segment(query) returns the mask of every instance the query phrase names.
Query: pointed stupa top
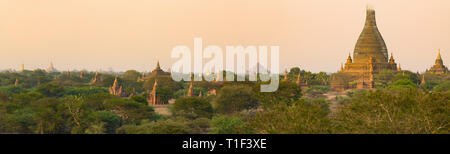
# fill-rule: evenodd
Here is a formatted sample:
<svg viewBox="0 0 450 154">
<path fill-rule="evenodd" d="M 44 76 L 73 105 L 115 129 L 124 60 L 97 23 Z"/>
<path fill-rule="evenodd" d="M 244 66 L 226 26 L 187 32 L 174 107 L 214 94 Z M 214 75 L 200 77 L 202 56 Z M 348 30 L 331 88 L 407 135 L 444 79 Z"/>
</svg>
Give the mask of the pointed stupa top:
<svg viewBox="0 0 450 154">
<path fill-rule="evenodd" d="M 116 76 L 115 75 L 115 79 L 113 83 L 112 87 L 117 87 L 118 85 L 118 80 L 117 82 L 118 77 Z"/>
<path fill-rule="evenodd" d="M 159 60 L 157 61 L 156 70 L 161 70 L 159 62 Z"/>
<path fill-rule="evenodd" d="M 301 84 L 301 73 L 299 71 L 297 78 L 296 84 L 299 85 Z"/>
<path fill-rule="evenodd" d="M 16 79 L 14 85 L 17 86 L 18 86 L 19 82 L 17 78 Z"/>
<path fill-rule="evenodd" d="M 157 80 L 155 80 L 155 83 L 154 83 L 152 91 L 156 91 L 157 87 Z"/>
<path fill-rule="evenodd" d="M 425 83 L 425 79 L 424 75 L 422 75 L 422 79 L 420 85 L 424 85 Z"/>
<path fill-rule="evenodd" d="M 344 72 L 343 64 L 341 62 L 340 72 Z"/>
<path fill-rule="evenodd" d="M 435 61 L 435 65 L 441 66 L 442 64 L 443 66 L 443 61 L 441 57 L 440 50 L 439 48 L 438 53 L 438 55 Z"/>
<path fill-rule="evenodd" d="M 187 97 L 192 97 L 193 95 L 193 84 L 191 80 L 189 87 Z"/>
<path fill-rule="evenodd" d="M 23 72 L 24 70 L 24 64 L 22 62 L 20 72 Z"/>
<path fill-rule="evenodd" d="M 346 62 L 347 64 L 352 63 L 352 59 L 350 53 L 349 54 Z"/>
<path fill-rule="evenodd" d="M 399 63 L 398 68 L 398 69 L 396 70 L 401 71 L 401 67 Z"/>
<path fill-rule="evenodd" d="M 283 81 L 287 81 L 288 79 L 287 74 L 288 76 L 287 72 L 287 68 L 284 73 L 284 77 Z"/>
<path fill-rule="evenodd" d="M 395 62 L 394 57 L 393 59 L 393 54 L 392 52 L 389 60 L 389 63 L 394 64 Z"/>
<path fill-rule="evenodd" d="M 375 15 L 375 10 L 370 7 L 367 7 L 366 18 L 365 24 L 363 29 L 359 37 L 355 46 L 354 52 L 353 59 L 355 63 L 366 63 L 368 59 L 372 56 L 375 60 L 377 62 L 387 62 L 388 58 L 387 48 L 383 38 L 377 27 Z"/>
<path fill-rule="evenodd" d="M 145 78 L 150 78 L 158 76 L 167 76 L 171 74 L 167 72 L 165 72 L 163 71 L 160 66 L 159 60 L 158 59 L 156 66 L 156 68 Z"/>
<path fill-rule="evenodd" d="M 440 49 L 438 49 L 438 54 L 437 59 L 441 59 Z"/>
<path fill-rule="evenodd" d="M 52 62 L 50 62 L 50 64 L 48 68 L 47 67 L 47 72 L 55 72 L 56 70 L 54 67 Z"/>
</svg>

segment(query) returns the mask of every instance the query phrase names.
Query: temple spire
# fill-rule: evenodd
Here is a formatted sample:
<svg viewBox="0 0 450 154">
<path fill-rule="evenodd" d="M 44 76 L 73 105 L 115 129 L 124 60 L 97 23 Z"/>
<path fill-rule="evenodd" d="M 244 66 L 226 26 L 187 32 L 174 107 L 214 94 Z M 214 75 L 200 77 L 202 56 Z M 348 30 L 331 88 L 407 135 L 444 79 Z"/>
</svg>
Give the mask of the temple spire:
<svg viewBox="0 0 450 154">
<path fill-rule="evenodd" d="M 422 75 L 422 79 L 420 85 L 424 85 L 425 83 L 425 79 L 424 75 Z"/>
<path fill-rule="evenodd" d="M 14 85 L 17 86 L 18 86 L 19 82 L 17 78 L 16 79 Z"/>
<path fill-rule="evenodd" d="M 284 77 L 283 81 L 287 81 L 288 80 L 288 76 L 287 78 L 288 75 L 287 72 L 287 68 L 284 73 Z"/>
<path fill-rule="evenodd" d="M 20 72 L 24 72 L 24 64 L 22 62 Z"/>
<path fill-rule="evenodd" d="M 395 62 L 394 57 L 393 59 L 393 54 L 392 52 L 389 60 L 389 62 L 390 64 L 394 64 Z"/>
<path fill-rule="evenodd" d="M 161 102 L 160 103 L 160 99 L 159 101 L 156 91 L 157 91 L 157 87 L 158 83 L 157 84 L 157 80 L 156 78 L 153 86 L 152 91 L 153 92 L 150 92 L 147 98 L 148 106 L 163 104 L 165 103 Z"/>
<path fill-rule="evenodd" d="M 193 95 L 193 83 L 191 80 L 189 87 L 187 97 L 192 97 Z"/>
<path fill-rule="evenodd" d="M 157 80 L 155 78 L 155 83 L 154 83 L 152 91 L 156 91 L 157 87 Z"/>
<path fill-rule="evenodd" d="M 159 60 L 157 61 L 156 70 L 160 70 L 161 68 L 160 67 Z"/>
<path fill-rule="evenodd" d="M 352 59 L 350 55 L 350 53 L 349 53 L 346 63 L 347 64 L 348 64 L 352 63 Z"/>
<path fill-rule="evenodd" d="M 340 72 L 344 72 L 343 64 L 341 62 Z"/>
<path fill-rule="evenodd" d="M 396 71 L 402 71 L 400 64 L 398 66 L 398 70 Z"/>
<path fill-rule="evenodd" d="M 438 49 L 438 54 L 437 59 L 441 59 L 440 49 Z"/>
<path fill-rule="evenodd" d="M 50 64 L 48 68 L 47 67 L 47 72 L 55 72 L 56 70 L 54 67 L 52 62 L 50 62 Z"/>
<path fill-rule="evenodd" d="M 110 87 L 109 91 L 110 89 L 110 94 L 117 96 L 121 96 L 120 97 L 124 96 L 124 92 L 121 85 L 120 87 L 118 83 L 118 78 L 116 75 L 115 78 L 113 85 Z"/>
<path fill-rule="evenodd" d="M 364 27 L 359 37 L 355 46 L 353 58 L 354 63 L 365 63 L 372 55 L 376 62 L 387 62 L 389 57 L 388 58 L 387 48 L 383 38 L 377 27 L 375 15 L 375 10 L 369 7 L 368 6 L 366 13 L 366 18 Z"/>
<path fill-rule="evenodd" d="M 301 84 L 301 73 L 299 71 L 297 78 L 296 84 L 299 85 Z"/>
</svg>

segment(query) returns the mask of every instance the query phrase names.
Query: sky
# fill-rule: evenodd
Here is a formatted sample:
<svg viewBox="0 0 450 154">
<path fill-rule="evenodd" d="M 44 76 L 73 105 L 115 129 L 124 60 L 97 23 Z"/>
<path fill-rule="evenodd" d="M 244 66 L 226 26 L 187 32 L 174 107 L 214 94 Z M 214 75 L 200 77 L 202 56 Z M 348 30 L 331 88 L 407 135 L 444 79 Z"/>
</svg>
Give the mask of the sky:
<svg viewBox="0 0 450 154">
<path fill-rule="evenodd" d="M 150 71 L 154 69 L 157 60 L 159 60 L 162 68 L 167 70 L 176 60 L 170 56 L 173 47 L 184 44 L 193 50 L 193 37 L 202 37 L 204 46 L 216 45 L 225 49 L 225 45 L 280 45 L 280 70 L 291 67 L 297 67 L 314 72 L 336 72 L 353 49 L 364 24 L 366 5 L 370 5 L 375 9 L 378 27 L 386 43 L 389 54 L 393 53 L 396 62 L 401 64 L 402 69 L 422 72 L 433 65 L 439 48 L 445 65 L 450 66 L 450 0 L 296 0 L 124 0 L 0 0 L 0 69 L 13 69 L 18 70 L 23 62 L 26 69 L 47 68 L 51 61 L 58 70 L 106 70 L 123 71 L 132 69 L 140 71 Z"/>
</svg>

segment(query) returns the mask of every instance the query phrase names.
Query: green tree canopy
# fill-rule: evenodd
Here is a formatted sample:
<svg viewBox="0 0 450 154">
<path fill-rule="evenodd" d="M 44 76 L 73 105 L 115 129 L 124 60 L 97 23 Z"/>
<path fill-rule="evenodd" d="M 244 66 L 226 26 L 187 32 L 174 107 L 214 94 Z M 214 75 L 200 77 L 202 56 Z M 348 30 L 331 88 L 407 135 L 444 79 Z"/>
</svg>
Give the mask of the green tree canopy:
<svg viewBox="0 0 450 154">
<path fill-rule="evenodd" d="M 217 112 L 222 113 L 227 113 L 225 114 L 237 112 L 246 109 L 248 109 L 256 107 L 258 105 L 258 101 L 255 97 L 255 95 L 250 87 L 244 86 L 232 85 L 228 85 L 220 89 L 215 100 L 215 105 Z"/>
<path fill-rule="evenodd" d="M 211 118 L 212 116 L 213 110 L 211 104 L 206 100 L 202 98 L 194 97 L 183 97 L 185 98 L 180 98 L 176 100 L 173 106 L 173 112 L 176 113 L 180 114 L 186 113 L 191 114 L 195 114 L 193 118 L 203 117 L 207 118 Z"/>
</svg>

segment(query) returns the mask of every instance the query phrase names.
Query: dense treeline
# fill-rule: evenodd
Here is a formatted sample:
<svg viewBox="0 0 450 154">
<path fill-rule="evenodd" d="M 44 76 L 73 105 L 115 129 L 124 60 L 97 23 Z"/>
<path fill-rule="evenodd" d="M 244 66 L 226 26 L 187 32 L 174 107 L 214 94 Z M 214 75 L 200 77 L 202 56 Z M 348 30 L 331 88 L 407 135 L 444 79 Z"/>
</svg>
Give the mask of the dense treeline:
<svg viewBox="0 0 450 154">
<path fill-rule="evenodd" d="M 288 82 L 280 82 L 278 91 L 271 93 L 259 93 L 260 82 L 227 82 L 223 83 L 205 82 L 194 82 L 194 96 L 203 95 L 202 97 L 185 97 L 189 83 L 172 81 L 168 78 L 158 78 L 158 94 L 165 100 L 174 99 L 174 103 L 167 106 L 171 114 L 167 115 L 159 114 L 154 107 L 147 106 L 146 96 L 153 86 L 155 78 L 144 81 L 138 80 L 142 73 L 132 70 L 122 73 L 101 73 L 103 83 L 90 84 L 95 72 L 56 72 L 48 73 L 42 70 L 18 72 L 0 72 L 0 133 L 55 133 L 90 134 L 119 133 L 123 134 L 150 133 L 176 134 L 191 133 L 224 133 L 228 134 L 243 133 L 396 133 L 449 133 L 450 104 L 449 106 L 450 88 L 449 75 L 440 75 L 424 74 L 425 83 L 421 83 L 422 75 L 407 71 L 396 73 L 385 71 L 375 76 L 376 90 L 356 90 L 348 91 L 345 96 L 337 96 L 330 99 L 326 97 L 329 90 L 330 75 L 323 72 L 317 73 L 307 72 L 293 67 L 288 74 Z M 121 97 L 110 95 L 108 89 L 112 84 L 116 76 L 120 85 L 124 88 L 129 97 Z M 303 82 L 308 81 L 309 88 L 301 90 L 295 82 L 300 72 Z M 217 93 L 209 93 L 213 89 Z M 332 109 L 331 105 L 338 106 Z"/>
</svg>

